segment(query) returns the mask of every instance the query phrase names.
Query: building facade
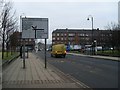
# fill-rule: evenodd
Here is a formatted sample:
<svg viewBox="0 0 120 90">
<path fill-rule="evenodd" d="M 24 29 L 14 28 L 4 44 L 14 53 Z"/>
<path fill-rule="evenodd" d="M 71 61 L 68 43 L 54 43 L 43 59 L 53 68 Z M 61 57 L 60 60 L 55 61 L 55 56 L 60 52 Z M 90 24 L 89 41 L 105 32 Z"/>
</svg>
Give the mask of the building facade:
<svg viewBox="0 0 120 90">
<path fill-rule="evenodd" d="M 57 29 L 53 31 L 52 34 L 52 43 L 53 45 L 63 43 L 61 44 L 70 45 L 79 45 L 83 46 L 87 45 L 91 45 L 95 42 L 97 42 L 97 45 L 100 46 L 104 46 L 111 47 L 112 39 L 112 31 L 110 30 L 101 30 L 97 29 L 96 31 L 96 29 L 92 30 L 84 29 Z"/>
<path fill-rule="evenodd" d="M 19 32 L 18 31 L 14 32 L 10 37 L 10 39 L 7 43 L 8 48 L 7 46 L 8 49 L 12 48 L 13 49 L 20 48 L 21 45 L 22 47 L 24 43 L 26 44 L 24 45 L 31 49 L 34 49 L 35 44 L 35 40 L 30 38 L 30 39 L 27 38 L 23 40 L 21 37 L 22 37 L 22 32 Z"/>
</svg>

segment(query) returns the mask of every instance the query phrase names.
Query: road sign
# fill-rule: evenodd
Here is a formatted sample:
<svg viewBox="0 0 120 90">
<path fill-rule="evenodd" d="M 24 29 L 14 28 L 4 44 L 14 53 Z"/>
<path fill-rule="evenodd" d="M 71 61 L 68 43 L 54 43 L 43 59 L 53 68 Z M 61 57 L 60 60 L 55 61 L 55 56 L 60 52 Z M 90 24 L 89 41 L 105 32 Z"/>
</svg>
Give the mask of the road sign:
<svg viewBox="0 0 120 90">
<path fill-rule="evenodd" d="M 28 18 L 26 17 L 22 18 L 24 17 L 21 18 L 22 24 L 21 22 L 22 26 L 21 24 L 22 30 L 22 38 L 32 38 L 41 39 L 45 39 L 46 38 L 47 40 L 48 36 L 48 18 Z"/>
</svg>

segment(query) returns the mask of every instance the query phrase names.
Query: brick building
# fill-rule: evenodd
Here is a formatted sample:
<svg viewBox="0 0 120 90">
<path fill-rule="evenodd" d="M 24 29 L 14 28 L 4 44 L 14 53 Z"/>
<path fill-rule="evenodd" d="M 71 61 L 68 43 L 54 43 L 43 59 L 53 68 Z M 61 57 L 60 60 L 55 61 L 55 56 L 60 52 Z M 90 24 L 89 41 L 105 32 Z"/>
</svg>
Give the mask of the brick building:
<svg viewBox="0 0 120 90">
<path fill-rule="evenodd" d="M 7 42 L 8 46 L 7 44 L 9 50 L 11 48 L 14 49 L 18 48 L 23 45 L 24 42 L 22 38 L 21 39 L 22 35 L 22 32 L 19 32 L 17 31 L 13 33 L 10 37 L 9 41 Z M 25 39 L 25 46 L 26 46 L 31 49 L 34 49 L 35 43 L 34 39 Z"/>
<path fill-rule="evenodd" d="M 57 29 L 52 32 L 52 44 L 55 45 L 53 44 L 58 44 L 63 43 L 67 45 L 69 44 L 70 45 L 79 45 L 83 46 L 88 45 L 92 45 L 92 41 L 96 41 L 95 40 L 97 41 L 97 45 L 100 46 L 107 47 L 111 47 L 112 39 L 112 31 L 110 30 L 102 30 L 96 29 L 98 30 L 94 29 L 93 31 L 88 29 L 69 29 L 65 28 L 67 29 Z"/>
</svg>

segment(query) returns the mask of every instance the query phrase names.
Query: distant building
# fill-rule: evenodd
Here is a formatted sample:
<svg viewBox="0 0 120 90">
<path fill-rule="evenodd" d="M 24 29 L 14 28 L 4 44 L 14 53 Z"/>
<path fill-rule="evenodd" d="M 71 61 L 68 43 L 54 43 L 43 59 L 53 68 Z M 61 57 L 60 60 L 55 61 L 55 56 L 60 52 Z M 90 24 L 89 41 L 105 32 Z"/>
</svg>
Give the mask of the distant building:
<svg viewBox="0 0 120 90">
<path fill-rule="evenodd" d="M 63 43 L 61 44 L 72 45 L 80 45 L 84 47 L 86 45 L 90 45 L 94 44 L 92 43 L 92 39 L 93 41 L 97 41 L 97 45 L 100 46 L 107 47 L 105 46 L 110 47 L 111 47 L 112 39 L 112 31 L 110 30 L 102 30 L 96 29 L 98 30 L 94 29 L 93 31 L 93 35 L 92 32 L 92 30 L 84 29 L 57 29 L 53 31 L 52 34 L 52 43 L 53 45 Z"/>
<path fill-rule="evenodd" d="M 44 50 L 45 50 L 45 44 L 40 42 L 38 44 L 38 50 L 41 50 L 39 51 Z M 50 50 L 51 48 L 51 44 L 46 44 L 46 50 Z"/>
<path fill-rule="evenodd" d="M 44 50 L 45 45 L 43 43 L 39 42 L 38 45 L 38 50 L 41 50 L 39 51 Z"/>
<path fill-rule="evenodd" d="M 10 36 L 9 42 L 8 40 L 7 45 L 8 43 L 7 47 L 8 46 L 7 48 L 11 49 L 10 48 L 14 49 L 18 48 L 24 44 L 24 42 L 22 38 L 21 39 L 22 35 L 22 32 L 17 32 L 19 31 L 15 32 Z M 35 43 L 34 39 L 25 39 L 25 46 L 26 46 L 30 49 L 34 49 Z"/>
</svg>

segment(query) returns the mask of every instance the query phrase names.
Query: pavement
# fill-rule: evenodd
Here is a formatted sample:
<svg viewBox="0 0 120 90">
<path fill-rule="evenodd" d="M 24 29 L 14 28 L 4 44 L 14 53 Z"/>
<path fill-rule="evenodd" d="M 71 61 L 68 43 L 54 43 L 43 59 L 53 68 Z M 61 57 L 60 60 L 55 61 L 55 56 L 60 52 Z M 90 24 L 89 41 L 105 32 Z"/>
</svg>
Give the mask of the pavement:
<svg viewBox="0 0 120 90">
<path fill-rule="evenodd" d="M 106 56 L 94 55 L 87 55 L 83 54 L 71 53 L 66 53 L 68 54 L 77 55 L 78 56 L 82 56 L 94 58 L 98 58 L 107 60 L 120 61 L 120 57 L 116 57 Z"/>
<path fill-rule="evenodd" d="M 79 88 L 83 89 L 86 88 L 90 88 L 81 82 L 70 76 L 68 76 L 63 73 L 53 66 L 47 63 L 47 68 L 45 69 L 44 63 L 42 59 L 37 57 L 34 53 L 29 53 L 29 58 L 26 58 L 25 62 L 26 66 L 24 70 L 23 67 L 23 59 L 19 57 L 19 58 L 10 63 L 4 68 L 3 67 L 2 80 L 2 86 L 3 90 L 5 88 Z"/>
</svg>

